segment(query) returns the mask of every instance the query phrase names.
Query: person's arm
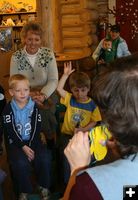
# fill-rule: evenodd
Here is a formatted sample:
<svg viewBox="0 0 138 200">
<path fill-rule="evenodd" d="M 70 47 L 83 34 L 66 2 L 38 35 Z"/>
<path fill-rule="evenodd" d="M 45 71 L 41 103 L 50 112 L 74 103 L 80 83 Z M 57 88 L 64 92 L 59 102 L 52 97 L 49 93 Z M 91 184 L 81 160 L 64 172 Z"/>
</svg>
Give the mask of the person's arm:
<svg viewBox="0 0 138 200">
<path fill-rule="evenodd" d="M 89 199 L 98 200 L 102 200 L 102 198 L 97 188 L 92 180 L 87 173 L 84 173 L 77 176 L 78 172 L 83 170 L 89 165 L 91 158 L 89 146 L 88 133 L 79 132 L 79 133 L 74 135 L 65 149 L 64 152 L 69 162 L 71 169 L 71 176 L 65 192 L 64 195 L 63 200 Z M 89 186 L 85 188 L 85 185 L 87 185 Z"/>
<path fill-rule="evenodd" d="M 93 127 L 95 126 L 97 122 L 91 121 L 91 122 L 86 125 L 88 126 L 75 128 L 75 133 L 77 133 L 79 131 L 83 131 L 84 132 L 88 131 Z"/>
<path fill-rule="evenodd" d="M 43 95 L 44 93 L 46 98 L 47 98 L 56 90 L 58 82 L 58 72 L 56 60 L 53 52 L 51 51 L 52 60 L 50 60 L 48 66 L 47 83 L 42 89 L 41 92 Z"/>
<path fill-rule="evenodd" d="M 65 149 L 64 152 L 69 162 L 71 169 L 71 174 L 76 170 L 77 170 L 84 167 L 88 166 L 91 160 L 90 147 L 89 145 L 88 132 L 84 133 L 82 132 L 78 132 L 78 133 L 74 135 Z"/>
<path fill-rule="evenodd" d="M 120 57 L 131 55 L 131 54 L 128 48 L 126 41 L 122 39 L 122 40 L 118 45 L 117 51 L 117 55 L 118 59 Z"/>
<path fill-rule="evenodd" d="M 72 69 L 72 65 L 71 62 L 66 62 L 68 63 L 64 63 L 64 72 L 60 80 L 59 81 L 58 85 L 57 90 L 59 94 L 62 98 L 65 98 L 66 94 L 66 90 L 64 90 L 64 86 L 66 82 L 66 80 L 67 80 L 69 76 L 75 69 Z"/>
<path fill-rule="evenodd" d="M 103 41 L 105 39 L 102 39 L 95 50 L 92 55 L 92 57 L 96 62 L 100 54 L 100 51 L 102 47 Z"/>
</svg>

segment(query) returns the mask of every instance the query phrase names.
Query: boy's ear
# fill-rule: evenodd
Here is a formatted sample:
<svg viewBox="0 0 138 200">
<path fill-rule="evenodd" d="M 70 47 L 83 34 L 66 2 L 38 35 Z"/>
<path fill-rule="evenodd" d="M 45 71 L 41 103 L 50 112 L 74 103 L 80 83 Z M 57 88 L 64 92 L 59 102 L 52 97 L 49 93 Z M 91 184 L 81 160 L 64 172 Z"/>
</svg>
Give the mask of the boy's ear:
<svg viewBox="0 0 138 200">
<path fill-rule="evenodd" d="M 12 89 L 9 89 L 9 93 L 12 97 L 13 96 L 13 92 Z"/>
</svg>

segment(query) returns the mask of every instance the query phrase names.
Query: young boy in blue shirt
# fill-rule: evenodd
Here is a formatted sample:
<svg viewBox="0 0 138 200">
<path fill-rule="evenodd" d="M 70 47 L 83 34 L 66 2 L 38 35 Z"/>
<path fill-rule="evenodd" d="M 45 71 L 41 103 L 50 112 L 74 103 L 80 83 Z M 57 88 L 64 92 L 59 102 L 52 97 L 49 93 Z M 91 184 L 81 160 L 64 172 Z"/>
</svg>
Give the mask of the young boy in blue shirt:
<svg viewBox="0 0 138 200">
<path fill-rule="evenodd" d="M 18 187 L 19 196 L 19 200 L 27 200 L 28 195 L 33 192 L 33 188 L 30 175 L 32 166 L 34 167 L 34 171 L 37 177 L 38 184 L 43 200 L 47 197 L 48 199 L 49 192 L 48 190 L 50 186 L 51 182 L 51 156 L 44 145 L 43 145 L 40 137 L 41 125 L 41 116 L 38 108 L 35 102 L 31 99 L 30 94 L 30 85 L 28 79 L 24 75 L 18 74 L 14 74 L 16 75 L 11 76 L 9 80 L 9 92 L 12 97 L 12 99 L 6 106 L 3 113 L 3 122 L 4 132 L 7 143 L 8 158 L 10 163 L 12 172 Z"/>
</svg>

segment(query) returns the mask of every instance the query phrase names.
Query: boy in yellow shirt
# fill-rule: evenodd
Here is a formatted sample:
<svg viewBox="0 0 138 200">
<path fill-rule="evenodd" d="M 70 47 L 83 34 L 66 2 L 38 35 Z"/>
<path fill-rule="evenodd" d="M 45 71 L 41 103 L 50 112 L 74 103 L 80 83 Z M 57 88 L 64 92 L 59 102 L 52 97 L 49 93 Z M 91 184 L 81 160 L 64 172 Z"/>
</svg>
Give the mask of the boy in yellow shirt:
<svg viewBox="0 0 138 200">
<path fill-rule="evenodd" d="M 95 104 L 93 100 L 88 96 L 88 93 L 90 89 L 91 83 L 89 76 L 83 72 L 74 72 L 74 68 L 73 70 L 71 62 L 69 62 L 64 64 L 64 72 L 60 80 L 58 85 L 57 90 L 61 97 L 61 103 L 66 106 L 66 110 L 64 120 L 61 131 L 62 132 L 61 139 L 61 150 L 63 158 L 64 179 L 64 183 L 67 184 L 70 174 L 70 168 L 67 160 L 63 153 L 65 148 L 75 132 L 75 133 L 79 131 L 84 131 L 82 132 L 88 131 L 95 126 L 98 121 L 101 121 L 101 117 L 100 112 L 98 108 Z M 69 76 L 69 84 L 71 92 L 71 93 L 67 92 L 64 88 L 65 83 L 68 78 Z"/>
</svg>

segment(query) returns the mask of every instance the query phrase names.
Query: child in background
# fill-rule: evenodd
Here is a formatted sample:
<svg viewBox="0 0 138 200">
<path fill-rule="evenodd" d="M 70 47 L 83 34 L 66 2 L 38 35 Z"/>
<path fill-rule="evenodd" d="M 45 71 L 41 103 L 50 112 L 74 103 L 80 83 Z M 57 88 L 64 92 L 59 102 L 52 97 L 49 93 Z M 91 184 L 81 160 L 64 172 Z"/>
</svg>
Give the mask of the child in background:
<svg viewBox="0 0 138 200">
<path fill-rule="evenodd" d="M 9 80 L 9 92 L 12 97 L 12 100 L 6 106 L 3 113 L 3 124 L 5 137 L 7 141 L 7 147 L 9 161 L 11 165 L 12 172 L 18 187 L 19 194 L 19 200 L 27 200 L 28 193 L 32 193 L 33 188 L 30 175 L 32 165 L 34 168 L 35 174 L 36 174 L 39 187 L 43 200 L 48 197 L 49 193 L 50 182 L 51 166 L 51 156 L 44 145 L 42 143 L 40 138 L 41 122 L 41 116 L 39 112 L 38 108 L 36 104 L 29 95 L 30 93 L 30 85 L 28 79 L 24 75 L 18 74 L 14 74 L 16 75 L 11 76 Z"/>
<path fill-rule="evenodd" d="M 104 39 L 103 44 L 103 46 L 100 51 L 99 57 L 97 63 L 98 64 L 105 64 L 109 63 L 114 60 L 114 55 L 115 57 L 114 52 L 112 49 L 112 41 L 109 39 Z"/>
<path fill-rule="evenodd" d="M 64 183 L 67 184 L 70 174 L 70 168 L 67 160 L 63 153 L 65 148 L 70 140 L 74 134 L 74 132 L 83 131 L 87 131 L 91 130 L 91 128 L 95 126 L 98 121 L 101 121 L 101 116 L 98 108 L 95 104 L 93 100 L 88 96 L 88 92 L 90 91 L 91 82 L 89 77 L 88 76 L 88 75 L 83 72 L 74 72 L 74 68 L 73 70 L 71 62 L 69 62 L 64 64 L 64 73 L 61 78 L 58 85 L 57 90 L 61 97 L 61 101 L 60 102 L 66 106 L 66 110 L 64 120 L 61 131 L 62 132 L 61 139 L 61 152 L 63 157 L 64 179 Z M 72 93 L 67 92 L 64 88 L 65 83 L 68 78 L 69 76 L 69 83 L 70 89 Z"/>
</svg>

